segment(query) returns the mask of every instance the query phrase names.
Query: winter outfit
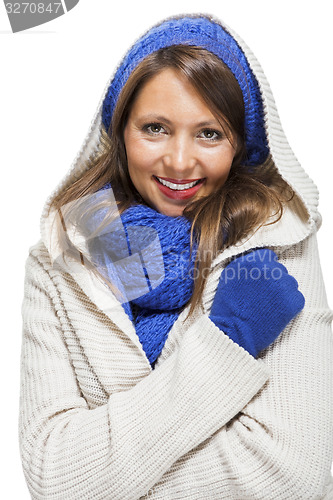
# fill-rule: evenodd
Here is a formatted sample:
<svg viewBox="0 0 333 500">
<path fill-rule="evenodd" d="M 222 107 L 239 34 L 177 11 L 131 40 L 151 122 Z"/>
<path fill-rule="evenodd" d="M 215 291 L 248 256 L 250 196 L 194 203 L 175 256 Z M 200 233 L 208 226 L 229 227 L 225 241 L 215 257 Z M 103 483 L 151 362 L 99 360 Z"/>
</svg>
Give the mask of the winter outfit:
<svg viewBox="0 0 333 500">
<path fill-rule="evenodd" d="M 315 235 L 321 224 L 317 189 L 295 158 L 283 133 L 270 89 L 258 62 L 243 41 L 224 24 L 206 14 L 171 18 L 152 28 L 135 43 L 107 84 L 85 142 L 70 171 L 47 202 L 42 218 L 42 240 L 32 248 L 27 262 L 23 320 L 20 415 L 20 445 L 23 468 L 32 499 L 114 500 L 163 499 L 306 500 L 333 499 L 333 480 L 330 473 L 333 455 L 332 368 L 333 342 L 331 328 L 332 312 L 327 303 Z M 190 225 L 184 217 L 167 217 L 144 205 L 132 206 L 106 230 L 86 243 L 97 267 L 117 284 L 113 291 L 78 259 L 62 260 L 53 225 L 55 214 L 48 212 L 51 200 L 85 171 L 87 158 L 97 149 L 102 127 L 108 128 L 119 93 L 130 73 L 145 56 L 160 48 L 179 43 L 201 46 L 216 54 L 230 67 L 242 89 L 246 112 L 247 165 L 273 164 L 296 193 L 277 223 L 263 227 L 243 241 L 222 251 L 213 262 L 203 295 L 203 310 L 196 310 L 185 322 L 189 309 L 186 304 L 193 291 L 193 267 L 196 249 L 189 254 Z M 103 216 L 102 212 L 90 221 L 92 232 Z"/>
<path fill-rule="evenodd" d="M 191 223 L 183 217 L 172 217 L 159 213 L 148 206 L 139 204 L 132 206 L 121 215 L 121 225 L 118 218 L 102 230 L 103 234 L 93 238 L 90 244 L 90 251 L 93 261 L 100 270 L 104 269 L 106 276 L 119 288 L 119 297 L 128 316 L 134 322 L 136 331 L 149 362 L 153 365 L 161 351 L 168 335 L 182 308 L 191 297 L 193 290 L 193 276 L 196 251 L 190 256 L 190 237 Z M 93 233 L 105 217 L 108 207 L 97 211 L 89 222 L 89 234 Z M 109 191 L 110 185 L 106 187 L 94 197 L 98 199 L 100 194 L 105 198 L 105 189 Z M 141 259 L 135 259 L 140 254 Z"/>
</svg>

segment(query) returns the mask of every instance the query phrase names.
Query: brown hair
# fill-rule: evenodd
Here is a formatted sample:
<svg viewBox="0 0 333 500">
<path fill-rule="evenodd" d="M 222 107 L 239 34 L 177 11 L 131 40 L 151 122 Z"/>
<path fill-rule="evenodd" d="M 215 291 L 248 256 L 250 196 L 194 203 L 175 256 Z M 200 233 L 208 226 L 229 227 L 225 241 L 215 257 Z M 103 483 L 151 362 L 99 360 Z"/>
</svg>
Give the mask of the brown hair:
<svg viewBox="0 0 333 500">
<path fill-rule="evenodd" d="M 58 211 L 65 205 L 86 195 L 97 191 L 109 181 L 116 197 L 120 213 L 134 202 L 145 203 L 136 190 L 129 176 L 124 141 L 124 130 L 131 108 L 138 93 L 147 81 L 166 68 L 172 68 L 186 77 L 219 121 L 228 137 L 232 134 L 237 140 L 237 148 L 228 178 L 224 185 L 208 196 L 195 199 L 186 206 L 183 215 L 192 221 L 192 237 L 197 241 L 196 273 L 194 290 L 190 302 L 190 314 L 200 302 L 207 277 L 207 272 L 218 252 L 248 237 L 261 226 L 275 223 L 282 217 L 283 203 L 291 200 L 294 194 L 293 190 L 282 178 L 269 157 L 263 165 L 252 167 L 245 166 L 246 160 L 245 132 L 244 128 L 245 118 L 244 104 L 241 90 L 235 78 L 229 69 L 218 57 L 206 50 L 199 47 L 183 45 L 175 45 L 161 49 L 147 56 L 132 72 L 120 93 L 109 130 L 106 132 L 103 126 L 98 150 L 91 156 L 81 177 L 59 194 L 50 205 Z"/>
</svg>

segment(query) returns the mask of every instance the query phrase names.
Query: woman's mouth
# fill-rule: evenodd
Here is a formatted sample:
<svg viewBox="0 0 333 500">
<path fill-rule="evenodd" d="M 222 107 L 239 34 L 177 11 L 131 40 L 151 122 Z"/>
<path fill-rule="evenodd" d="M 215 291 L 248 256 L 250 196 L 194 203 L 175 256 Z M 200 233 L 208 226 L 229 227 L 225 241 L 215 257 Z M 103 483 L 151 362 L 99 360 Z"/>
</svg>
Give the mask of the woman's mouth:
<svg viewBox="0 0 333 500">
<path fill-rule="evenodd" d="M 175 199 L 186 199 L 191 197 L 195 195 L 205 181 L 205 178 L 197 179 L 180 179 L 182 180 L 166 178 L 158 177 L 153 175 L 153 178 L 161 192 L 170 198 Z"/>
</svg>

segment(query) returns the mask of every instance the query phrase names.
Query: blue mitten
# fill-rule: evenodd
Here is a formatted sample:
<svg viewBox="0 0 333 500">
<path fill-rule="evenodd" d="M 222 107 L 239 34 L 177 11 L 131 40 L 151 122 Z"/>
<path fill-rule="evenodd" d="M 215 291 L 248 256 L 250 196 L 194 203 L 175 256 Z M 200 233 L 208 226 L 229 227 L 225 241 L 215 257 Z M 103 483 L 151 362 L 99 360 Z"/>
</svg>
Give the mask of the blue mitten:
<svg viewBox="0 0 333 500">
<path fill-rule="evenodd" d="M 303 295 L 298 289 L 298 284 L 295 278 L 288 274 L 287 268 L 277 261 L 277 255 L 271 249 L 261 248 L 240 256 L 231 261 L 222 272 L 209 316 L 216 326 L 229 336 L 232 340 L 245 349 L 253 356 L 257 357 L 259 353 L 273 342 L 293 318 L 303 309 L 305 301 Z"/>
</svg>

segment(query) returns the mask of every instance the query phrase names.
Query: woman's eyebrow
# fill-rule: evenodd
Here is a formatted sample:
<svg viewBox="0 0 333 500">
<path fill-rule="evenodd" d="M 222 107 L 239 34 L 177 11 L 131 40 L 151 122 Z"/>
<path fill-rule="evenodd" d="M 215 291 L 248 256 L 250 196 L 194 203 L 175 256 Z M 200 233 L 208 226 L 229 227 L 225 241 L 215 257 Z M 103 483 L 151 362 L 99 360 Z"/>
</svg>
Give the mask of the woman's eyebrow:
<svg viewBox="0 0 333 500">
<path fill-rule="evenodd" d="M 163 122 L 167 124 L 171 124 L 173 122 L 172 121 L 165 117 L 161 115 L 149 114 L 141 116 L 137 117 L 143 121 L 150 120 L 154 120 Z M 221 126 L 217 120 L 211 119 L 213 120 L 206 120 L 195 124 L 195 127 L 217 126 Z"/>
<path fill-rule="evenodd" d="M 171 124 L 171 121 L 165 117 L 161 115 L 149 114 L 145 115 L 139 115 L 138 118 L 143 121 L 153 120 L 158 121 L 162 121 L 166 123 Z"/>
</svg>

